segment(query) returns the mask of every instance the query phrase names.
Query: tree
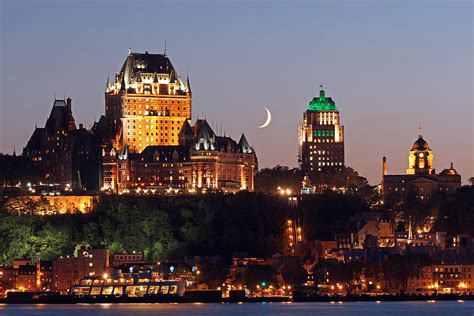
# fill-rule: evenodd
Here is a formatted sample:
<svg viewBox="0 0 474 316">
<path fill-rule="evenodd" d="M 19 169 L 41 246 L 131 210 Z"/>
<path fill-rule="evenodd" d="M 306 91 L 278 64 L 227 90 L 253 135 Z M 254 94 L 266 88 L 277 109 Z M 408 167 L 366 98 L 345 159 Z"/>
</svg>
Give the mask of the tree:
<svg viewBox="0 0 474 316">
<path fill-rule="evenodd" d="M 407 254 L 404 256 L 398 254 L 394 254 L 389 257 L 383 262 L 382 269 L 386 280 L 390 289 L 400 290 L 402 292 L 407 289 L 408 283 L 409 278 L 419 277 L 421 275 L 423 267 L 428 264 L 427 258 L 417 255 Z"/>
<path fill-rule="evenodd" d="M 300 169 L 296 168 L 291 169 L 285 166 L 276 165 L 278 166 L 271 168 L 265 168 L 259 171 L 255 176 L 255 190 L 259 192 L 263 192 L 267 194 L 273 194 L 277 193 L 277 188 L 279 187 L 289 189 L 293 192 L 299 192 L 303 180 L 304 174 Z"/>
<path fill-rule="evenodd" d="M 442 196 L 439 202 L 439 206 L 437 210 L 439 215 L 435 223 L 434 229 L 441 231 L 446 231 L 453 234 L 462 233 L 474 234 L 474 186 L 463 186 L 457 190 L 454 194 Z"/>
<path fill-rule="evenodd" d="M 304 196 L 299 202 L 299 209 L 303 217 L 303 233 L 308 240 L 323 239 L 333 238 L 334 234 L 346 231 L 349 218 L 358 213 L 369 210 L 369 205 L 360 196 L 337 193 L 329 190 L 321 194 Z"/>
</svg>

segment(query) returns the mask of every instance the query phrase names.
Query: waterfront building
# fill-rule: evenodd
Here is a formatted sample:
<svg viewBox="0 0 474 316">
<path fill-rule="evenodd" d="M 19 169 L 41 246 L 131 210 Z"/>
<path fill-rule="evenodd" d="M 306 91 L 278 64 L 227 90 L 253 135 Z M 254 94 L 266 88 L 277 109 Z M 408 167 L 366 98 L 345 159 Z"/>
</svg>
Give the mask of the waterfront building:
<svg viewBox="0 0 474 316">
<path fill-rule="evenodd" d="M 67 294 L 71 285 L 79 283 L 82 278 L 89 277 L 103 277 L 109 269 L 109 249 L 85 249 L 83 248 L 78 251 L 77 257 L 67 256 L 58 258 L 53 261 L 53 268 L 54 274 L 52 290 L 57 291 L 63 294 Z"/>
<path fill-rule="evenodd" d="M 298 130 L 299 160 L 302 170 L 307 174 L 313 174 L 316 172 L 324 170 L 342 170 L 344 167 L 344 127 L 341 123 L 339 111 L 335 103 L 331 97 L 327 97 L 321 85 L 319 97 L 314 97 L 311 101 L 303 117 L 303 121 L 300 125 Z"/>
<path fill-rule="evenodd" d="M 41 261 L 35 264 L 31 263 L 31 259 L 15 259 L 13 262 L 11 267 L 0 267 L 0 296 L 4 295 L 6 291 L 10 290 L 19 291 L 43 291 L 50 290 L 53 276 L 52 261 Z"/>
<path fill-rule="evenodd" d="M 21 291 L 34 291 L 40 289 L 40 276 L 39 265 L 35 264 L 25 264 L 19 266 L 18 271 L 18 283 L 16 287 Z"/>
<path fill-rule="evenodd" d="M 382 184 L 383 192 L 385 197 L 389 194 L 399 194 L 403 196 L 411 196 L 419 200 L 431 200 L 433 196 L 439 193 L 454 193 L 457 188 L 461 187 L 461 177 L 454 168 L 452 162 L 449 168 L 445 169 L 440 173 L 436 174 L 433 163 L 434 154 L 432 150 L 421 134 L 410 149 L 408 161 L 409 163 L 405 175 L 389 175 L 387 169 L 387 159 L 383 156 L 383 179 Z"/>
</svg>

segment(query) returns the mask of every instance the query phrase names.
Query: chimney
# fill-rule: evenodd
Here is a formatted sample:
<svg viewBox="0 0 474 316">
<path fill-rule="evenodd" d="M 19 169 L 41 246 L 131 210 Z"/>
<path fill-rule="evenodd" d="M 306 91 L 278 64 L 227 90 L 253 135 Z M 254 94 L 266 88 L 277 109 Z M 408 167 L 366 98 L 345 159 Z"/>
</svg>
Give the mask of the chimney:
<svg viewBox="0 0 474 316">
<path fill-rule="evenodd" d="M 79 129 L 83 129 L 84 128 L 82 123 L 79 124 Z"/>
<path fill-rule="evenodd" d="M 387 175 L 387 160 L 385 156 L 383 158 L 383 176 Z"/>
<path fill-rule="evenodd" d="M 66 107 L 68 112 L 72 112 L 72 102 L 71 98 L 68 97 L 66 101 Z"/>
</svg>

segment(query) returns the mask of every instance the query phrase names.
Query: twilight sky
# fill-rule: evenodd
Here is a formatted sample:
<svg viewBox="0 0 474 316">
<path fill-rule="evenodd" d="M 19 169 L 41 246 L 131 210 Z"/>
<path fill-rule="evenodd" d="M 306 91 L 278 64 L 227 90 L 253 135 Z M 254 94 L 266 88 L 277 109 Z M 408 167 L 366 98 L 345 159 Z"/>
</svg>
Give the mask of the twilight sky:
<svg viewBox="0 0 474 316">
<path fill-rule="evenodd" d="M 89 126 L 104 113 L 104 89 L 107 76 L 119 71 L 131 46 L 133 51 L 162 53 L 166 38 L 169 57 L 183 78 L 189 70 L 193 95 L 193 118 L 206 116 L 212 125 L 221 124 L 227 133 L 238 140 L 242 130 L 256 150 L 261 167 L 280 165 L 297 166 L 297 126 L 311 98 L 318 93 L 319 84 L 323 84 L 327 94 L 337 102 L 345 129 L 346 162 L 375 184 L 380 181 L 382 155 L 388 157 L 389 174 L 404 173 L 407 165 L 408 152 L 418 133 L 417 128 L 421 120 L 422 133 L 434 152 L 434 164 L 438 173 L 452 162 L 465 181 L 474 174 L 473 121 L 473 2 L 467 1 L 273 1 L 164 1 L 159 3 L 143 1 L 0 1 L 1 36 L 0 43 L 0 152 L 12 152 L 15 145 L 18 153 L 25 146 L 36 124 L 43 127 L 55 97 L 72 97 L 75 121 Z M 265 120 L 264 105 L 272 111 L 273 121 L 267 129 L 256 128 Z"/>
</svg>

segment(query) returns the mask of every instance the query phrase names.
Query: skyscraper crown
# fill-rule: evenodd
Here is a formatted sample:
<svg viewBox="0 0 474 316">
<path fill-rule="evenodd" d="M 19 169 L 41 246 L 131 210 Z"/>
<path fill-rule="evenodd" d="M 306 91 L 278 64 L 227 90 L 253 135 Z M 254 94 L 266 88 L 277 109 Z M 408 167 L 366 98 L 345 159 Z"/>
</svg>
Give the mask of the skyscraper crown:
<svg viewBox="0 0 474 316">
<path fill-rule="evenodd" d="M 313 111 L 338 111 L 338 110 L 335 103 L 332 99 L 331 97 L 326 97 L 325 95 L 325 91 L 321 88 L 319 97 L 314 97 L 309 104 L 308 109 L 308 110 Z"/>
</svg>

